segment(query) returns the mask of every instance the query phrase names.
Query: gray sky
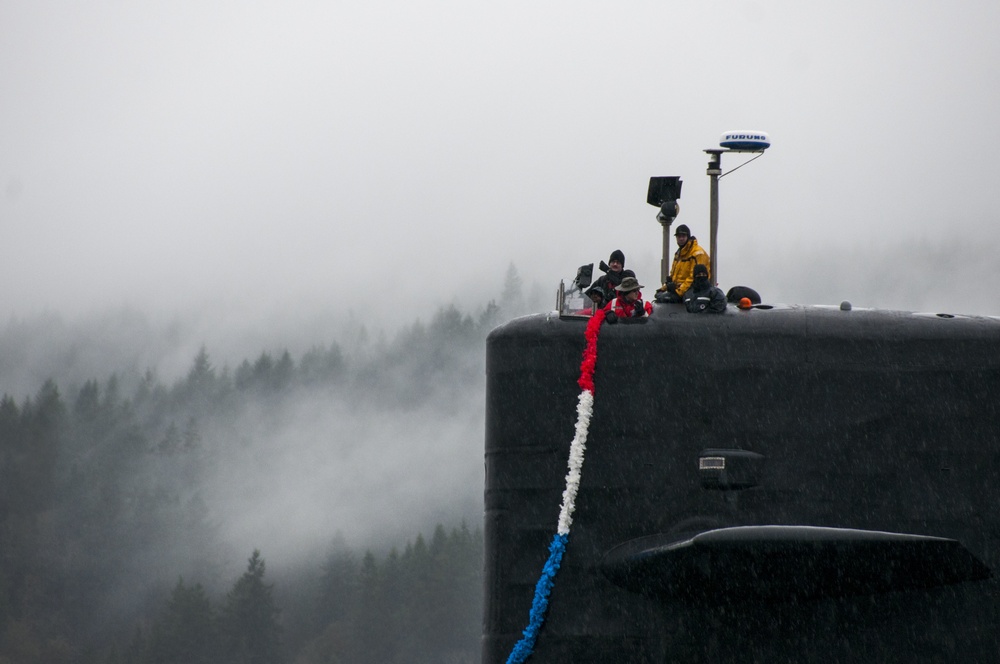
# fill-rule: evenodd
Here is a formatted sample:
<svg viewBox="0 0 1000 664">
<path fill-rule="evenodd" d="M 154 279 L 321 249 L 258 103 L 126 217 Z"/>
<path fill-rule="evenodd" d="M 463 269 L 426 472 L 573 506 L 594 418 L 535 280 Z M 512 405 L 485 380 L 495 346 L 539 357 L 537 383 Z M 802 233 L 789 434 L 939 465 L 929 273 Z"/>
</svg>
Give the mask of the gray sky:
<svg viewBox="0 0 1000 664">
<path fill-rule="evenodd" d="M 723 287 L 741 283 L 757 287 L 771 302 L 823 302 L 1000 313 L 972 297 L 955 301 L 951 290 L 1000 286 L 992 249 L 999 234 L 993 196 L 999 174 L 1000 5 L 992 0 L 805 3 L 791 0 L 700 2 L 496 2 L 383 0 L 306 2 L 1 2 L 0 13 L 0 279 L 5 285 L 0 311 L 5 318 L 52 310 L 71 314 L 125 304 L 166 312 L 207 309 L 231 321 L 338 309 L 371 293 L 395 313 L 415 315 L 427 286 L 439 292 L 435 304 L 497 291 L 508 263 L 552 291 L 582 263 L 599 260 L 621 247 L 647 287 L 658 281 L 660 230 L 644 197 L 649 175 L 682 175 L 681 218 L 708 245 L 706 155 L 726 129 L 768 130 L 774 146 L 762 159 L 722 180 L 719 274 Z"/>
</svg>

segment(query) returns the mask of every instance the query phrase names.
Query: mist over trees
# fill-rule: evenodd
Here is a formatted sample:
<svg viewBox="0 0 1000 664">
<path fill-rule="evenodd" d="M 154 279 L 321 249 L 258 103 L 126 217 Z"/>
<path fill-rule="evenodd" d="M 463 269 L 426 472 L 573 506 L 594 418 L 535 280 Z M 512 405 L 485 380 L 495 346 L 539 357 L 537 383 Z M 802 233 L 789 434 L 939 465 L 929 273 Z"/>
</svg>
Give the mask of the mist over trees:
<svg viewBox="0 0 1000 664">
<path fill-rule="evenodd" d="M 39 321 L 15 321 L 0 336 L 5 359 L 0 367 L 0 634 L 0 664 L 83 662 L 457 662 L 478 660 L 481 590 L 482 421 L 485 335 L 499 322 L 542 304 L 525 295 L 512 265 L 501 298 L 467 311 L 451 304 L 390 333 L 368 329 L 361 320 L 345 338 L 320 341 L 296 358 L 288 350 L 266 351 L 220 367 L 204 345 L 190 359 L 189 370 L 169 384 L 159 378 L 155 363 L 141 372 L 135 370 L 137 340 L 122 345 L 125 358 L 116 358 L 106 337 L 98 343 L 108 373 L 80 379 L 78 362 L 68 360 L 68 377 L 53 366 L 49 377 L 27 396 L 6 384 L 32 374 L 32 357 L 80 358 L 93 350 L 82 337 L 73 352 L 56 344 L 47 355 L 40 337 L 29 332 Z M 64 326 L 58 339 L 73 340 Z"/>
</svg>

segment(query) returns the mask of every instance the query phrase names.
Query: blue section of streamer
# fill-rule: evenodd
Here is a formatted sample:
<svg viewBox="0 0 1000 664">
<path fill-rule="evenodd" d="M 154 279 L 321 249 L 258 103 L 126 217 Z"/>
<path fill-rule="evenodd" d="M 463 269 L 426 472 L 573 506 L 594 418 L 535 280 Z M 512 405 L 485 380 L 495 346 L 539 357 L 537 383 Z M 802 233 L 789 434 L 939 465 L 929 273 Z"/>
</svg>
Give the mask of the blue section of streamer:
<svg viewBox="0 0 1000 664">
<path fill-rule="evenodd" d="M 528 626 L 523 632 L 523 636 L 515 646 L 507 660 L 507 664 L 523 664 L 531 655 L 548 607 L 549 597 L 554 584 L 554 579 L 561 563 L 568 539 L 568 534 L 563 535 L 556 533 L 549 548 L 549 557 L 543 568 L 542 573 L 536 585 L 535 593 L 530 612 Z"/>
</svg>

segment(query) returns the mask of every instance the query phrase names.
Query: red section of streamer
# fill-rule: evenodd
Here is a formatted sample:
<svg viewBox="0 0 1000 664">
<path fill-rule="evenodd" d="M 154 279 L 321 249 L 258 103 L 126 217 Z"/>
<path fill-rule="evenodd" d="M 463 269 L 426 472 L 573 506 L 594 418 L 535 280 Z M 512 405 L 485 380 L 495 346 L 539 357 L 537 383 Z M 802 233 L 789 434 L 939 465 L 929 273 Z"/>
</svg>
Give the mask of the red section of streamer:
<svg viewBox="0 0 1000 664">
<path fill-rule="evenodd" d="M 597 340 L 600 327 L 606 315 L 606 311 L 600 308 L 591 318 L 588 322 L 585 333 L 586 344 L 581 365 L 581 373 L 578 383 L 582 389 L 593 393 L 594 389 L 593 377 L 596 364 L 597 354 Z"/>
</svg>

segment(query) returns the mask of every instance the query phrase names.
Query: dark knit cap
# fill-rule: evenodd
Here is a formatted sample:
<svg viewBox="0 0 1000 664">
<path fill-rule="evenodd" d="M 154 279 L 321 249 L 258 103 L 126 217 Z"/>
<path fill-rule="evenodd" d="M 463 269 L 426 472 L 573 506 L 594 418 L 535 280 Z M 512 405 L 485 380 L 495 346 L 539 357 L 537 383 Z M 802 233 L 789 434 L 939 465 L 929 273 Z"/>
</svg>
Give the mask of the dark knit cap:
<svg viewBox="0 0 1000 664">
<path fill-rule="evenodd" d="M 679 234 L 685 234 L 689 236 L 691 235 L 690 230 L 688 226 L 684 224 L 680 224 L 675 231 L 675 236 Z"/>
<path fill-rule="evenodd" d="M 700 264 L 696 264 L 693 271 L 693 276 L 697 277 L 697 276 L 701 275 L 708 276 L 709 271 L 706 265 Z"/>
<path fill-rule="evenodd" d="M 608 262 L 618 261 L 622 264 L 623 268 L 625 263 L 625 258 L 624 253 L 619 249 L 615 249 L 611 254 Z"/>
</svg>

